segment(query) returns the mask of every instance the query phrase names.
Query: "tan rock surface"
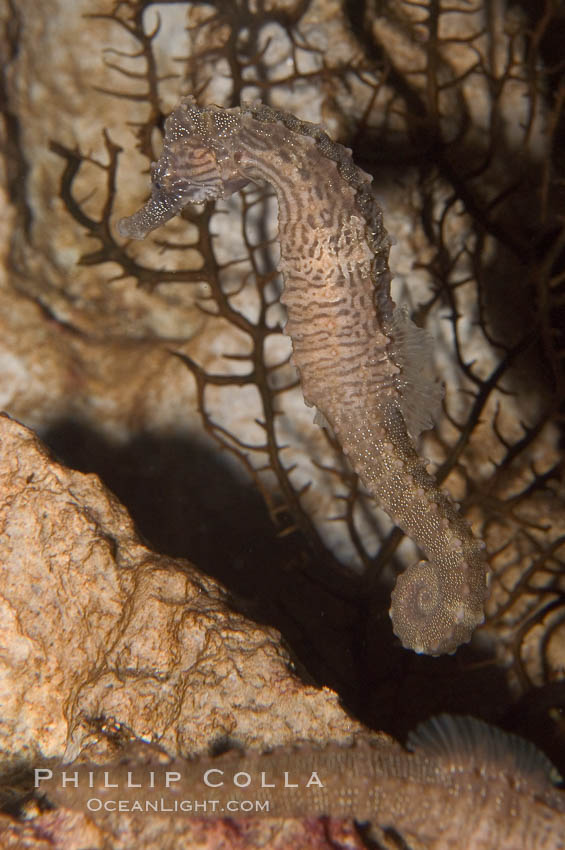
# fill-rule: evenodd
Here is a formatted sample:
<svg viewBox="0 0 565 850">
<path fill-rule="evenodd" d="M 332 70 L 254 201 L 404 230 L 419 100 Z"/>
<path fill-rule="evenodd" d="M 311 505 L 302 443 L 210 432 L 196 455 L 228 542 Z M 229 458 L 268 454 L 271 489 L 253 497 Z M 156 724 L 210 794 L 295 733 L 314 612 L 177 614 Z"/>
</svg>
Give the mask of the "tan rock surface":
<svg viewBox="0 0 565 850">
<path fill-rule="evenodd" d="M 358 727 L 341 711 L 334 693 L 305 686 L 289 672 L 289 661 L 275 630 L 253 624 L 227 608 L 222 588 L 185 562 L 160 557 L 139 541 L 127 512 L 96 478 L 63 468 L 50 457 L 32 432 L 4 415 L 0 419 L 0 584 L 2 615 L 2 685 L 0 695 L 3 717 L 1 746 L 4 766 L 46 757 L 76 757 L 83 746 L 100 757 L 104 750 L 102 727 L 160 743 L 168 752 L 188 755 L 224 738 L 262 748 L 302 739 L 318 742 L 349 739 Z"/>
<path fill-rule="evenodd" d="M 163 815 L 141 820 L 122 817 L 119 824 L 110 820 L 102 826 L 95 825 L 84 816 L 63 810 L 39 816 L 30 823 L 17 823 L 0 814 L 0 846 L 5 850 L 86 850 L 129 850 L 134 847 L 138 850 L 186 850 L 191 847 L 200 850 L 250 850 L 255 847 L 264 850 L 361 850 L 366 846 L 354 826 L 348 822 L 330 819 L 325 821 L 313 819 L 306 821 L 269 819 L 240 821 L 220 820 L 208 822 L 202 820 L 172 819 Z"/>
</svg>

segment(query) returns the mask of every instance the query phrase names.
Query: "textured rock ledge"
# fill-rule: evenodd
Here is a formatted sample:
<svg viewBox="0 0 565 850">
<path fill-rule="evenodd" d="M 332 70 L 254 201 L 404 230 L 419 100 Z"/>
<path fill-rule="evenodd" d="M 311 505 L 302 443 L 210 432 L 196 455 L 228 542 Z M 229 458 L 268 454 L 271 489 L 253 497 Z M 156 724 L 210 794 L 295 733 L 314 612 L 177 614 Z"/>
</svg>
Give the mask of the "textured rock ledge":
<svg viewBox="0 0 565 850">
<path fill-rule="evenodd" d="M 171 819 L 165 816 L 146 817 L 142 823 L 134 823 L 122 816 L 119 828 L 108 823 L 105 827 L 96 826 L 83 815 L 63 810 L 42 815 L 27 823 L 18 823 L 0 815 L 0 844 L 7 850 L 117 850 L 134 848 L 138 850 L 154 850 L 159 847 L 168 850 L 186 850 L 191 847 L 200 850 L 251 850 L 256 847 L 265 850 L 362 850 L 366 846 L 351 823 L 334 819 L 284 820 L 269 819 L 240 821 L 220 820 L 206 822 L 202 820 L 189 821 L 185 818 Z"/>
<path fill-rule="evenodd" d="M 57 464 L 30 430 L 4 415 L 0 416 L 0 563 L 1 647 L 1 746 L 3 772 L 49 758 L 86 756 L 102 761 L 115 754 L 115 737 L 154 739 L 169 753 L 183 756 L 205 749 L 222 738 L 261 749 L 300 740 L 321 743 L 328 740 L 347 741 L 360 729 L 340 708 L 335 693 L 306 686 L 290 673 L 289 662 L 275 630 L 255 625 L 228 608 L 221 587 L 186 562 L 167 559 L 147 549 L 139 539 L 126 511 L 94 475 L 84 475 Z M 112 847 L 125 847 L 132 839 L 130 819 L 109 818 L 108 829 L 90 826 L 85 818 L 50 812 L 22 825 L 7 819 L 0 821 L 1 845 L 40 847 L 48 833 L 57 846 L 69 847 L 88 836 L 89 847 L 97 847 L 110 840 Z M 188 832 L 208 829 L 194 822 L 169 823 L 166 816 L 147 817 L 136 828 L 136 847 L 157 846 L 170 831 L 171 845 L 188 840 Z M 280 825 L 262 823 L 262 846 L 286 846 Z M 244 831 L 224 846 L 256 846 L 257 837 L 247 838 Z M 309 826 L 311 847 L 325 846 L 326 835 Z M 218 846 L 220 824 L 210 825 L 210 843 L 198 846 Z"/>
</svg>

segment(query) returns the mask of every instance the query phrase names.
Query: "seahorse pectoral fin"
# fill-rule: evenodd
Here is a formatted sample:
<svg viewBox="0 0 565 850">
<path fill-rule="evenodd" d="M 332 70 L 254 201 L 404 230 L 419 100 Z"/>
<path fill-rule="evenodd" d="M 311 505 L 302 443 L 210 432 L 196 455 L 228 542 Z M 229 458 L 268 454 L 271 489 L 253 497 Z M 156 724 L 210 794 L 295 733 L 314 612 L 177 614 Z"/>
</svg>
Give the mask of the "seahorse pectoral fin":
<svg viewBox="0 0 565 850">
<path fill-rule="evenodd" d="M 317 407 L 314 415 L 313 422 L 320 427 L 325 429 L 331 433 L 332 431 L 331 426 L 328 421 L 327 417 Z"/>
<path fill-rule="evenodd" d="M 226 198 L 235 193 L 239 191 L 249 184 L 250 181 L 246 178 L 236 179 L 238 178 L 224 179 L 222 183 L 223 189 L 223 197 Z"/>
</svg>

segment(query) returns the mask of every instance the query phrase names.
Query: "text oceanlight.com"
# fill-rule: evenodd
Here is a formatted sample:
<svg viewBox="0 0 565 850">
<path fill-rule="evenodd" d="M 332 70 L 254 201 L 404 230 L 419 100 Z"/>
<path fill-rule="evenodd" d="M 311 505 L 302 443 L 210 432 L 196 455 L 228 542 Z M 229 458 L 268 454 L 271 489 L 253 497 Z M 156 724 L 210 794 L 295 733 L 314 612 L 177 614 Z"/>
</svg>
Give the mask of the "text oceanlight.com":
<svg viewBox="0 0 565 850">
<path fill-rule="evenodd" d="M 138 812 L 181 813 L 205 816 L 223 813 L 268 813 L 270 809 L 270 802 L 257 800 L 229 801 L 222 805 L 219 800 L 181 800 L 160 798 L 139 800 L 117 799 L 103 800 L 94 796 L 86 801 L 86 808 L 91 812 Z"/>
</svg>

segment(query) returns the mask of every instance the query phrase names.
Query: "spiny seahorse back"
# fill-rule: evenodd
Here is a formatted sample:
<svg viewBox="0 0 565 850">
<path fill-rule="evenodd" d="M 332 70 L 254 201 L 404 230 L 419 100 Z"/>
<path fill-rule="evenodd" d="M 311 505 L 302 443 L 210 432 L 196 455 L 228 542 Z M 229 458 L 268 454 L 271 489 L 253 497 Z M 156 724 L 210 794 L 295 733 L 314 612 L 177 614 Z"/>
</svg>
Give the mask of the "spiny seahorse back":
<svg viewBox="0 0 565 850">
<path fill-rule="evenodd" d="M 243 104 L 241 108 L 198 107 L 193 98 L 186 98 L 167 120 L 162 156 L 152 167 L 152 196 L 143 208 L 117 225 L 122 235 L 141 239 L 189 203 L 227 196 L 250 182 L 268 181 L 276 191 L 279 209 L 280 267 L 284 280 L 283 302 L 289 315 L 285 331 L 293 341 L 293 362 L 299 371 L 305 402 L 316 406 L 338 438 L 355 471 L 390 516 L 423 551 L 428 559 L 412 566 L 400 576 L 392 595 L 391 615 L 395 632 L 407 648 L 434 655 L 454 651 L 483 619 L 483 607 L 487 592 L 487 568 L 483 544 L 475 538 L 448 496 L 439 490 L 414 449 L 412 438 L 431 423 L 430 412 L 441 401 L 441 388 L 419 368 L 430 347 L 429 335 L 412 325 L 404 310 L 396 310 L 390 294 L 389 241 L 371 186 L 372 178 L 354 164 L 349 150 L 331 140 L 321 128 L 263 104 Z"/>
</svg>

